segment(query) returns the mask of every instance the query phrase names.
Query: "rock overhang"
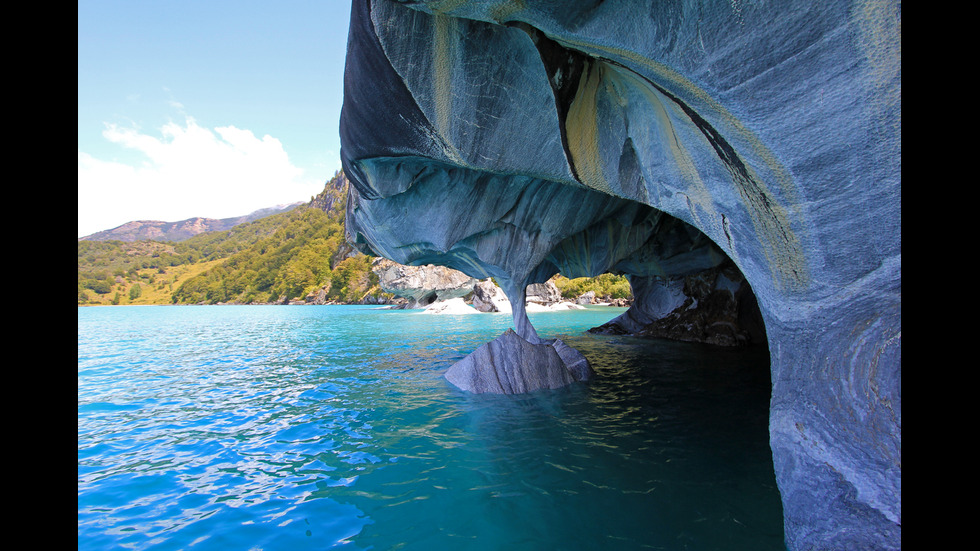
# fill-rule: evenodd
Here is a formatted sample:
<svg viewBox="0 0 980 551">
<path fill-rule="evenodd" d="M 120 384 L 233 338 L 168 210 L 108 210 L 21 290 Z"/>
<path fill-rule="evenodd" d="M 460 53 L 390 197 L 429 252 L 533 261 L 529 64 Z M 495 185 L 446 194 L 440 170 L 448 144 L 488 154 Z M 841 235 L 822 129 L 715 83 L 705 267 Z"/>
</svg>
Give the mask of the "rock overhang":
<svg viewBox="0 0 980 551">
<path fill-rule="evenodd" d="M 413 157 L 369 160 L 371 165 L 396 164 L 397 170 L 381 171 L 392 179 L 403 177 L 407 182 L 394 185 L 395 193 L 366 200 L 353 181 L 347 216 L 347 229 L 353 243 L 364 251 L 408 265 L 437 264 L 455 268 L 475 278 L 502 277 L 540 284 L 558 271 L 571 277 L 593 276 L 612 271 L 637 275 L 678 276 L 716 266 L 726 256 L 710 239 L 690 225 L 644 204 L 576 186 L 516 175 L 493 174 Z"/>
<path fill-rule="evenodd" d="M 471 171 L 482 176 L 469 179 L 476 183 L 495 176 L 583 188 L 655 207 L 702 230 L 738 263 L 761 264 L 751 277 L 763 270 L 781 286 L 799 287 L 807 282 L 809 262 L 800 241 L 806 239 L 805 222 L 783 197 L 795 195 L 792 180 L 770 152 L 728 112 L 690 82 L 663 66 L 613 46 L 591 47 L 572 35 L 562 43 L 518 19 L 507 20 L 509 26 L 424 12 L 388 2 L 375 2 L 364 16 L 374 40 L 351 40 L 350 82 L 361 82 L 355 75 L 365 56 L 372 56 L 371 68 L 385 66 L 385 78 L 361 86 L 350 105 L 345 104 L 342 135 L 349 127 L 386 125 L 383 140 L 345 139 L 344 163 L 360 198 L 370 200 L 395 196 L 418 179 L 438 179 L 425 171 L 431 166 L 447 175 L 445 186 L 466 178 L 453 178 L 453 171 Z M 380 223 L 396 226 L 398 216 L 413 216 L 405 209 Z M 399 28 L 399 33 L 376 32 L 380 29 Z M 356 47 L 369 41 L 371 48 Z M 479 42 L 489 36 L 490 45 Z"/>
<path fill-rule="evenodd" d="M 516 304 L 525 285 L 560 269 L 591 276 L 603 266 L 635 275 L 633 286 L 663 300 L 650 307 L 676 302 L 656 281 L 677 268 L 661 265 L 669 238 L 649 247 L 643 233 L 654 224 L 661 236 L 696 231 L 685 243 L 707 242 L 687 260 L 709 264 L 707 250 L 729 257 L 751 284 L 764 317 L 772 364 L 771 444 L 786 515 L 787 541 L 791 548 L 815 545 L 897 546 L 900 539 L 900 6 L 888 1 L 791 2 L 780 6 L 670 2 L 551 3 L 547 2 L 375 2 L 354 2 L 341 131 L 345 170 L 353 181 L 348 219 L 362 247 L 402 263 L 443 263 L 476 277 L 495 276 Z M 534 340 L 533 327 L 521 327 L 522 312 L 514 312 L 518 332 Z M 546 206 L 558 200 L 564 213 L 549 215 Z M 823 454 L 801 453 L 806 449 L 829 450 Z"/>
</svg>

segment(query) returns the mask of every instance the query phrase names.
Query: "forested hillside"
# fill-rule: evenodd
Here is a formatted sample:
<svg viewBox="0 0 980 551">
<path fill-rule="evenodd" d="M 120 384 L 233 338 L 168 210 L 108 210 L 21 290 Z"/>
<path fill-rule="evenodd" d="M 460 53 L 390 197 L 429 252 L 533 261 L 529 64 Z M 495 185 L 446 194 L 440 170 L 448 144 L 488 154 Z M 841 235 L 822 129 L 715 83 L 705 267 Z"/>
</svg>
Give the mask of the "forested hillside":
<svg viewBox="0 0 980 551">
<path fill-rule="evenodd" d="M 357 302 L 368 296 L 378 297 L 381 292 L 370 269 L 371 258 L 353 252 L 344 237 L 343 221 L 347 182 L 340 172 L 325 185 L 324 191 L 305 206 L 221 231 L 204 233 L 180 242 L 135 241 L 78 241 L 78 304 L 155 304 L 280 303 L 305 298 L 308 293 L 323 290 L 327 299 L 339 302 Z"/>
<path fill-rule="evenodd" d="M 287 214 L 276 231 L 258 240 L 247 248 L 229 256 L 221 263 L 183 282 L 174 292 L 173 303 L 282 303 L 303 298 L 323 288 L 327 300 L 342 302 L 359 302 L 369 295 L 378 296 L 377 278 L 370 272 L 371 258 L 361 254 L 354 254 L 346 243 L 342 218 L 311 207 L 301 207 Z"/>
<path fill-rule="evenodd" d="M 380 290 L 377 277 L 371 270 L 372 258 L 355 252 L 345 239 L 344 226 L 347 179 L 339 171 L 308 205 L 239 225 L 227 230 L 203 233 L 182 241 L 78 241 L 78 305 L 173 304 L 253 304 L 298 302 L 315 295 L 317 302 L 355 303 L 384 301 L 392 297 Z M 573 298 L 589 290 L 595 291 L 597 296 L 629 297 L 629 285 L 623 277 L 605 274 L 596 278 L 565 279 L 559 276 L 555 281 L 565 298 Z"/>
</svg>

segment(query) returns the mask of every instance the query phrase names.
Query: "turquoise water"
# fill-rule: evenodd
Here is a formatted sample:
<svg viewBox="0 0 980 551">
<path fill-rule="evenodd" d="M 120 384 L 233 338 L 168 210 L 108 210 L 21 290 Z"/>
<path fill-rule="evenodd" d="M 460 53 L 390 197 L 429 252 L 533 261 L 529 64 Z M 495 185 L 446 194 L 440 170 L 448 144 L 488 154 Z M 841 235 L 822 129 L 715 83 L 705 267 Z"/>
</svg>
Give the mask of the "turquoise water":
<svg viewBox="0 0 980 551">
<path fill-rule="evenodd" d="M 449 385 L 441 375 L 457 360 L 511 326 L 509 315 L 438 316 L 357 306 L 162 306 L 78 308 L 78 549 L 295 550 L 316 549 L 517 550 L 634 549 L 783 550 L 781 509 L 768 445 L 769 359 L 764 349 L 737 352 L 701 345 L 593 335 L 583 332 L 616 316 L 624 309 L 603 307 L 530 316 L 542 338 L 561 337 L 587 355 L 599 375 L 593 383 L 521 396 L 468 395 Z"/>
</svg>

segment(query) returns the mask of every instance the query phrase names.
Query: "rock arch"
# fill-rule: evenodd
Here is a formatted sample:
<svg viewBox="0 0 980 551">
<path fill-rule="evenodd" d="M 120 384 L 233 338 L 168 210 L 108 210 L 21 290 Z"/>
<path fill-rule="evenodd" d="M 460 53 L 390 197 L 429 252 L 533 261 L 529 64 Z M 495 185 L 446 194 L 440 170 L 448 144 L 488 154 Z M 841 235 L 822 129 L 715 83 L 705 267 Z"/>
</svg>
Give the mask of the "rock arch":
<svg viewBox="0 0 980 551">
<path fill-rule="evenodd" d="M 495 277 L 514 305 L 524 305 L 523 289 L 560 271 L 568 275 L 594 275 L 612 269 L 642 277 L 709 268 L 729 257 L 752 286 L 764 321 L 772 365 L 770 440 L 784 509 L 787 544 L 792 548 L 900 548 L 901 527 L 901 136 L 900 7 L 889 1 L 788 2 L 775 6 L 668 1 L 540 2 L 369 1 L 353 2 L 341 127 L 342 159 L 351 183 L 347 220 L 350 237 L 362 250 L 405 264 L 443 264 L 478 278 Z M 516 333 L 534 345 L 539 340 L 521 307 L 514 310 Z"/>
</svg>

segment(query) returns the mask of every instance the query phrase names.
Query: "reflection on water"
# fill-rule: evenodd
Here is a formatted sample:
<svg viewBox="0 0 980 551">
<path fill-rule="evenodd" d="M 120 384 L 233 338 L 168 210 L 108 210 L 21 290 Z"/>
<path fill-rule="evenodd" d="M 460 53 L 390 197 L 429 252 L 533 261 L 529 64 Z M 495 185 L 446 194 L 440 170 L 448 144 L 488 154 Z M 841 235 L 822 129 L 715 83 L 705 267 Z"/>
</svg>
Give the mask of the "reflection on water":
<svg viewBox="0 0 980 551">
<path fill-rule="evenodd" d="M 351 307 L 162 307 L 79 309 L 79 548 L 318 549 L 344 546 L 360 549 L 783 549 L 781 507 L 775 485 L 767 435 L 769 391 L 768 358 L 765 350 L 733 351 L 698 345 L 591 335 L 583 332 L 617 315 L 621 309 L 530 316 L 543 337 L 559 336 L 588 356 L 599 376 L 592 383 L 520 396 L 473 395 L 456 390 L 441 377 L 451 364 L 510 326 L 509 316 L 479 315 L 442 317 Z"/>
</svg>

